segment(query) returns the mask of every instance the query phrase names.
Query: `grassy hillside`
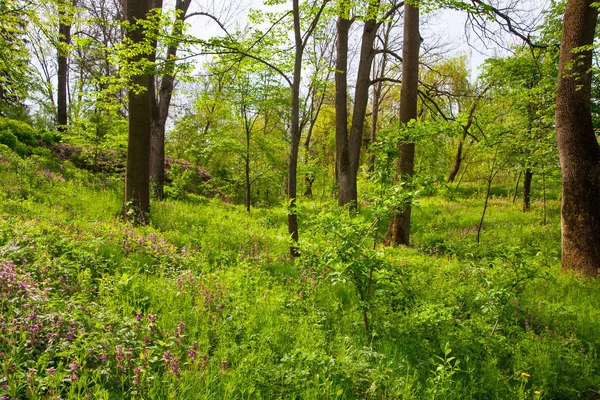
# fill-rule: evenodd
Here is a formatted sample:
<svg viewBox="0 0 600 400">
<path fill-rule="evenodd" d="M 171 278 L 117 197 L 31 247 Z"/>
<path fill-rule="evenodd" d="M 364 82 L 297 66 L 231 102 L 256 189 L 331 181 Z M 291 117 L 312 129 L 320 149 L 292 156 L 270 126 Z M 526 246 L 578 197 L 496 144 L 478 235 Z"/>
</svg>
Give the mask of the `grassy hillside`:
<svg viewBox="0 0 600 400">
<path fill-rule="evenodd" d="M 286 256 L 288 247 L 285 208 L 255 209 L 249 216 L 242 207 L 194 196 L 152 204 L 151 225 L 137 228 L 121 221 L 122 182 L 119 176 L 84 171 L 41 150 L 23 158 L 4 145 L 0 147 L 0 399 L 120 399 L 584 399 L 600 399 L 600 282 L 566 275 L 559 270 L 560 231 L 559 201 L 548 200 L 548 224 L 542 226 L 541 203 L 535 203 L 531 213 L 522 213 L 508 193 L 498 192 L 491 202 L 478 245 L 475 232 L 483 206 L 482 195 L 469 186 L 459 192 L 446 191 L 422 199 L 414 212 L 414 249 L 376 247 L 386 224 L 374 229 L 372 211 L 366 204 L 359 215 L 349 216 L 325 200 L 311 202 L 303 199 L 300 214 L 303 257 L 293 265 Z"/>
</svg>

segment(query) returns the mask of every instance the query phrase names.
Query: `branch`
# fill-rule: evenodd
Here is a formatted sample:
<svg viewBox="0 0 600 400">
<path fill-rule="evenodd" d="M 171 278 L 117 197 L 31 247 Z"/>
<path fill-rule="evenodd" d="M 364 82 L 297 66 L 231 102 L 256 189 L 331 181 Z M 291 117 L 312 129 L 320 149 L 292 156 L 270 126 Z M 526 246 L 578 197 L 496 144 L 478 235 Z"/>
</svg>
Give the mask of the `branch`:
<svg viewBox="0 0 600 400">
<path fill-rule="evenodd" d="M 195 12 L 187 15 L 182 19 L 185 21 L 189 18 L 196 16 L 205 16 L 211 19 L 216 23 L 218 24 L 221 29 L 225 32 L 227 36 L 230 36 L 230 34 L 221 21 L 215 16 L 209 13 L 205 12 Z"/>
</svg>

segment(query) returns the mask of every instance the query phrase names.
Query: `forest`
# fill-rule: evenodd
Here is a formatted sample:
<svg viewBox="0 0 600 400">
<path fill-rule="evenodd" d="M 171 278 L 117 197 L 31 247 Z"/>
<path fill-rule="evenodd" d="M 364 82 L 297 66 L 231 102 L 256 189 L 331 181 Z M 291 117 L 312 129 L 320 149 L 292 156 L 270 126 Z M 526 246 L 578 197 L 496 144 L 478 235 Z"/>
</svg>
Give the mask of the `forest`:
<svg viewBox="0 0 600 400">
<path fill-rule="evenodd" d="M 244 2 L 197 0 L 0 0 L 0 400 L 46 399 L 600 399 L 600 59 L 595 38 L 600 4 L 591 0 L 272 0 Z M 443 22 L 448 20 L 462 32 L 457 40 Z"/>
</svg>

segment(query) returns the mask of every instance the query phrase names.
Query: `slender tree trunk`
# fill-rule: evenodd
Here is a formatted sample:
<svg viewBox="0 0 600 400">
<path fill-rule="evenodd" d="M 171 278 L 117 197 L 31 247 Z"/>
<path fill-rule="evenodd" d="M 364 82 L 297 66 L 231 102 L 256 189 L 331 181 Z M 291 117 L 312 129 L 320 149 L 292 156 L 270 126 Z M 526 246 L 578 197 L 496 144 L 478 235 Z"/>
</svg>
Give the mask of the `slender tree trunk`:
<svg viewBox="0 0 600 400">
<path fill-rule="evenodd" d="M 595 135 L 591 117 L 590 99 L 591 85 L 592 48 L 598 14 L 598 9 L 592 5 L 593 0 L 567 0 L 563 22 L 563 30 L 560 50 L 559 75 L 556 103 L 556 122 L 557 138 L 562 176 L 562 268 L 574 271 L 587 276 L 597 276 L 600 265 L 600 147 Z M 588 47 L 583 51 L 573 51 L 583 46 Z"/>
<path fill-rule="evenodd" d="M 311 157 L 310 150 L 310 146 L 312 134 L 317 117 L 315 117 L 311 122 L 309 126 L 307 135 L 304 143 L 305 151 L 305 165 L 309 164 Z M 312 186 L 315 180 L 315 176 L 311 171 L 305 175 L 305 184 L 306 186 L 304 195 L 310 198 L 313 196 Z M 318 117 L 318 110 L 317 115 Z"/>
<path fill-rule="evenodd" d="M 153 89 L 153 77 L 147 73 L 132 77 L 132 83 L 146 89 L 139 94 L 130 89 L 128 94 L 129 108 L 129 133 L 128 140 L 123 217 L 136 223 L 147 224 L 149 209 L 149 163 L 151 120 L 151 114 L 154 96 Z M 126 5 L 127 19 L 132 24 L 147 17 L 150 8 L 149 2 L 142 0 L 127 0 Z M 136 26 L 126 33 L 133 43 L 141 43 L 144 39 L 144 33 L 142 27 Z M 145 58 L 150 59 L 152 55 L 137 55 L 132 58 L 131 62 L 137 62 Z"/>
<path fill-rule="evenodd" d="M 246 143 L 245 166 L 245 170 L 246 192 L 246 197 L 245 201 L 247 212 L 250 213 L 251 203 L 251 192 L 250 169 L 250 137 L 251 131 L 246 127 Z"/>
<path fill-rule="evenodd" d="M 520 171 L 518 177 L 515 187 L 515 189 L 513 195 L 512 203 L 514 204 L 515 203 L 518 191 L 520 180 L 523 173 L 524 172 Z"/>
<path fill-rule="evenodd" d="M 530 168 L 527 168 L 525 172 L 523 184 L 523 212 L 527 212 L 530 211 L 531 195 L 531 185 L 532 181 L 533 173 Z"/>
<path fill-rule="evenodd" d="M 461 137 L 455 158 L 454 164 L 452 169 L 448 177 L 447 182 L 449 183 L 453 183 L 457 175 L 460 170 L 460 168 L 463 158 L 462 154 L 463 152 L 464 141 L 466 140 L 467 132 L 465 131 Z"/>
<path fill-rule="evenodd" d="M 370 143 L 372 144 L 376 142 L 379 122 L 379 110 L 381 101 L 383 86 L 383 81 L 381 80 L 373 86 L 372 113 L 371 122 Z M 380 79 L 384 79 L 387 65 L 387 56 L 385 52 L 382 56 L 381 64 L 378 69 L 374 67 L 373 76 Z M 383 40 L 383 48 L 387 49 L 388 47 L 390 32 L 393 25 L 390 21 L 386 26 L 385 34 Z M 375 156 L 374 154 L 369 157 L 368 164 L 369 172 L 373 172 L 375 167 Z"/>
<path fill-rule="evenodd" d="M 298 246 L 299 233 L 296 206 L 297 194 L 297 170 L 300 135 L 300 103 L 299 99 L 300 93 L 300 85 L 302 69 L 302 62 L 304 47 L 301 34 L 299 0 L 293 0 L 293 11 L 294 29 L 295 49 L 294 68 L 291 91 L 291 142 L 290 155 L 288 163 L 288 177 L 287 184 L 288 206 L 288 231 L 291 237 L 290 254 L 292 259 L 300 254 Z"/>
<path fill-rule="evenodd" d="M 419 9 L 407 2 L 404 7 L 404 27 L 402 73 L 400 108 L 400 122 L 405 124 L 417 117 L 418 76 L 420 39 L 419 28 Z M 410 230 L 411 208 L 409 204 L 402 210 L 396 210 L 393 215 L 386 235 L 393 245 L 410 245 Z M 413 175 L 414 169 L 415 144 L 401 140 L 398 145 L 398 149 L 400 157 L 396 162 L 398 172 L 397 181 Z"/>
<path fill-rule="evenodd" d="M 72 12 L 71 7 L 75 7 L 75 0 L 71 3 L 65 0 L 59 3 L 59 31 L 57 55 L 57 123 L 59 132 L 66 132 L 68 125 L 68 47 L 71 42 L 71 26 Z"/>
<path fill-rule="evenodd" d="M 162 78 L 158 93 L 158 98 L 155 97 L 153 108 L 151 146 L 150 171 L 151 179 L 154 185 L 154 194 L 157 199 L 164 199 L 165 165 L 165 131 L 175 80 L 175 61 L 177 54 L 179 42 L 174 42 L 167 50 L 167 61 L 165 67 L 165 73 Z M 192 0 L 177 0 L 175 7 L 177 14 L 172 33 L 177 36 L 182 34 L 183 26 L 184 21 Z M 162 8 L 162 0 L 155 0 L 154 8 Z"/>
</svg>

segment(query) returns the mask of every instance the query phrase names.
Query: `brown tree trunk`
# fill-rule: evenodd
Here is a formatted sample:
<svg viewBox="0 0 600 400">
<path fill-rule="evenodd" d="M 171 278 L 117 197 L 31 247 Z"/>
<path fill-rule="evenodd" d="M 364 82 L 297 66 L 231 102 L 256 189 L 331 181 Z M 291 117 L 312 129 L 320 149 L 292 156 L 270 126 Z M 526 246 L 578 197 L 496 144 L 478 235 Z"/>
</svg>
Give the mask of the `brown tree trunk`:
<svg viewBox="0 0 600 400">
<path fill-rule="evenodd" d="M 404 25 L 402 73 L 400 108 L 400 122 L 405 124 L 417 117 L 418 76 L 420 39 L 419 28 L 419 9 L 407 2 L 404 11 Z M 403 210 L 394 212 L 386 236 L 392 245 L 410 245 L 410 229 L 411 209 L 410 205 L 406 205 Z M 398 145 L 400 158 L 395 161 L 398 171 L 397 180 L 413 176 L 414 170 L 415 144 L 406 142 L 401 140 Z"/>
<path fill-rule="evenodd" d="M 376 142 L 379 122 L 379 110 L 381 101 L 383 86 L 383 79 L 385 75 L 387 64 L 387 54 L 383 52 L 381 63 L 378 69 L 375 68 L 375 62 L 374 65 L 373 77 L 381 80 L 373 86 L 372 111 L 371 122 L 370 143 L 372 144 Z M 390 33 L 393 25 L 390 21 L 386 26 L 383 41 L 383 49 L 388 49 L 389 39 Z M 373 154 L 369 157 L 368 164 L 369 172 L 372 173 L 375 167 L 375 155 Z"/>
<path fill-rule="evenodd" d="M 72 11 L 70 8 L 75 6 L 75 0 L 69 5 L 67 1 L 59 2 L 59 30 L 57 56 L 57 123 L 59 132 L 66 132 L 68 125 L 68 47 L 71 41 L 71 27 Z"/>
<path fill-rule="evenodd" d="M 250 141 L 251 131 L 248 127 L 247 120 L 245 124 L 246 128 L 246 142 L 245 165 L 245 172 L 246 190 L 246 194 L 245 203 L 247 212 L 250 213 L 251 207 L 251 191 L 250 168 Z"/>
<path fill-rule="evenodd" d="M 361 49 L 355 89 L 353 113 L 350 131 L 343 143 L 346 145 L 342 148 L 337 147 L 342 152 L 338 168 L 340 189 L 337 203 L 341 206 L 351 203 L 353 207 L 357 207 L 357 177 L 360 161 L 360 152 L 362 144 L 362 138 L 369 96 L 371 66 L 375 54 L 374 49 L 374 42 L 379 25 L 376 19 L 379 2 L 375 1 L 370 3 L 367 13 L 370 17 L 364 24 L 361 42 Z M 338 35 L 341 28 L 344 33 L 345 44 L 337 48 L 343 52 L 339 53 L 337 62 L 342 61 L 338 58 L 345 55 L 341 71 L 347 72 L 347 34 L 350 26 L 347 20 L 340 18 L 338 22 Z M 345 93 L 339 93 L 340 99 L 342 95 L 347 99 L 347 74 L 343 73 Z M 345 101 L 339 107 L 346 106 Z M 344 122 L 347 126 L 347 115 Z M 336 101 L 338 98 L 336 88 Z"/>
<path fill-rule="evenodd" d="M 353 200 L 353 193 L 356 193 L 356 187 L 352 187 L 350 157 L 349 150 L 348 127 L 348 111 L 347 104 L 348 98 L 347 89 L 348 43 L 349 31 L 352 21 L 342 17 L 338 17 L 337 24 L 336 60 L 335 81 L 335 104 L 336 126 L 336 174 L 338 181 L 339 190 L 338 197 L 338 204 L 342 206 Z"/>
<path fill-rule="evenodd" d="M 149 204 L 149 158 L 152 108 L 154 96 L 153 89 L 153 78 L 149 73 L 132 77 L 132 83 L 146 89 L 139 94 L 130 89 L 128 94 L 129 110 L 129 129 L 127 155 L 123 215 L 125 219 L 144 224 L 148 222 Z M 126 0 L 126 13 L 128 21 L 133 25 L 135 21 L 145 19 L 150 9 L 149 1 L 139 0 Z M 136 26 L 126 33 L 133 43 L 141 43 L 145 36 L 142 27 Z M 151 59 L 152 55 L 135 55 L 130 62 L 139 62 L 144 58 Z"/>
<path fill-rule="evenodd" d="M 292 259 L 300 254 L 298 246 L 299 234 L 296 206 L 297 192 L 297 170 L 300 136 L 300 89 L 300 85 L 302 69 L 302 60 L 304 48 L 301 32 L 300 19 L 299 0 L 293 0 L 293 13 L 294 27 L 295 49 L 294 69 L 291 90 L 291 142 L 290 155 L 288 163 L 287 196 L 288 194 L 288 232 L 291 238 L 290 255 Z"/>
<path fill-rule="evenodd" d="M 157 199 L 164 199 L 165 167 L 165 131 L 175 80 L 175 61 L 177 54 L 179 43 L 174 42 L 167 50 L 165 69 L 165 73 L 162 78 L 159 90 L 157 94 L 158 98 L 155 97 L 153 108 L 150 165 L 150 173 L 151 179 L 154 185 L 154 194 Z M 192 0 L 177 0 L 175 6 L 177 18 L 172 32 L 174 36 L 181 35 L 184 21 Z M 155 0 L 154 8 L 162 8 L 162 0 Z"/>
<path fill-rule="evenodd" d="M 574 271 L 587 276 L 597 276 L 600 265 L 600 148 L 593 129 L 590 106 L 592 51 L 588 49 L 584 51 L 573 51 L 582 46 L 592 47 L 598 13 L 598 9 L 592 5 L 593 0 L 567 0 L 563 22 L 563 30 L 560 50 L 559 75 L 556 102 L 556 120 L 557 138 L 562 176 L 562 268 Z"/>
<path fill-rule="evenodd" d="M 530 211 L 531 185 L 533 174 L 533 173 L 530 168 L 527 168 L 525 172 L 523 184 L 523 212 L 527 212 Z"/>
<path fill-rule="evenodd" d="M 464 142 L 468 133 L 465 131 L 461 137 L 455 158 L 454 164 L 452 169 L 447 179 L 447 183 L 453 183 L 460 169 L 461 163 L 462 165 L 463 155 L 462 157 Z"/>
</svg>

